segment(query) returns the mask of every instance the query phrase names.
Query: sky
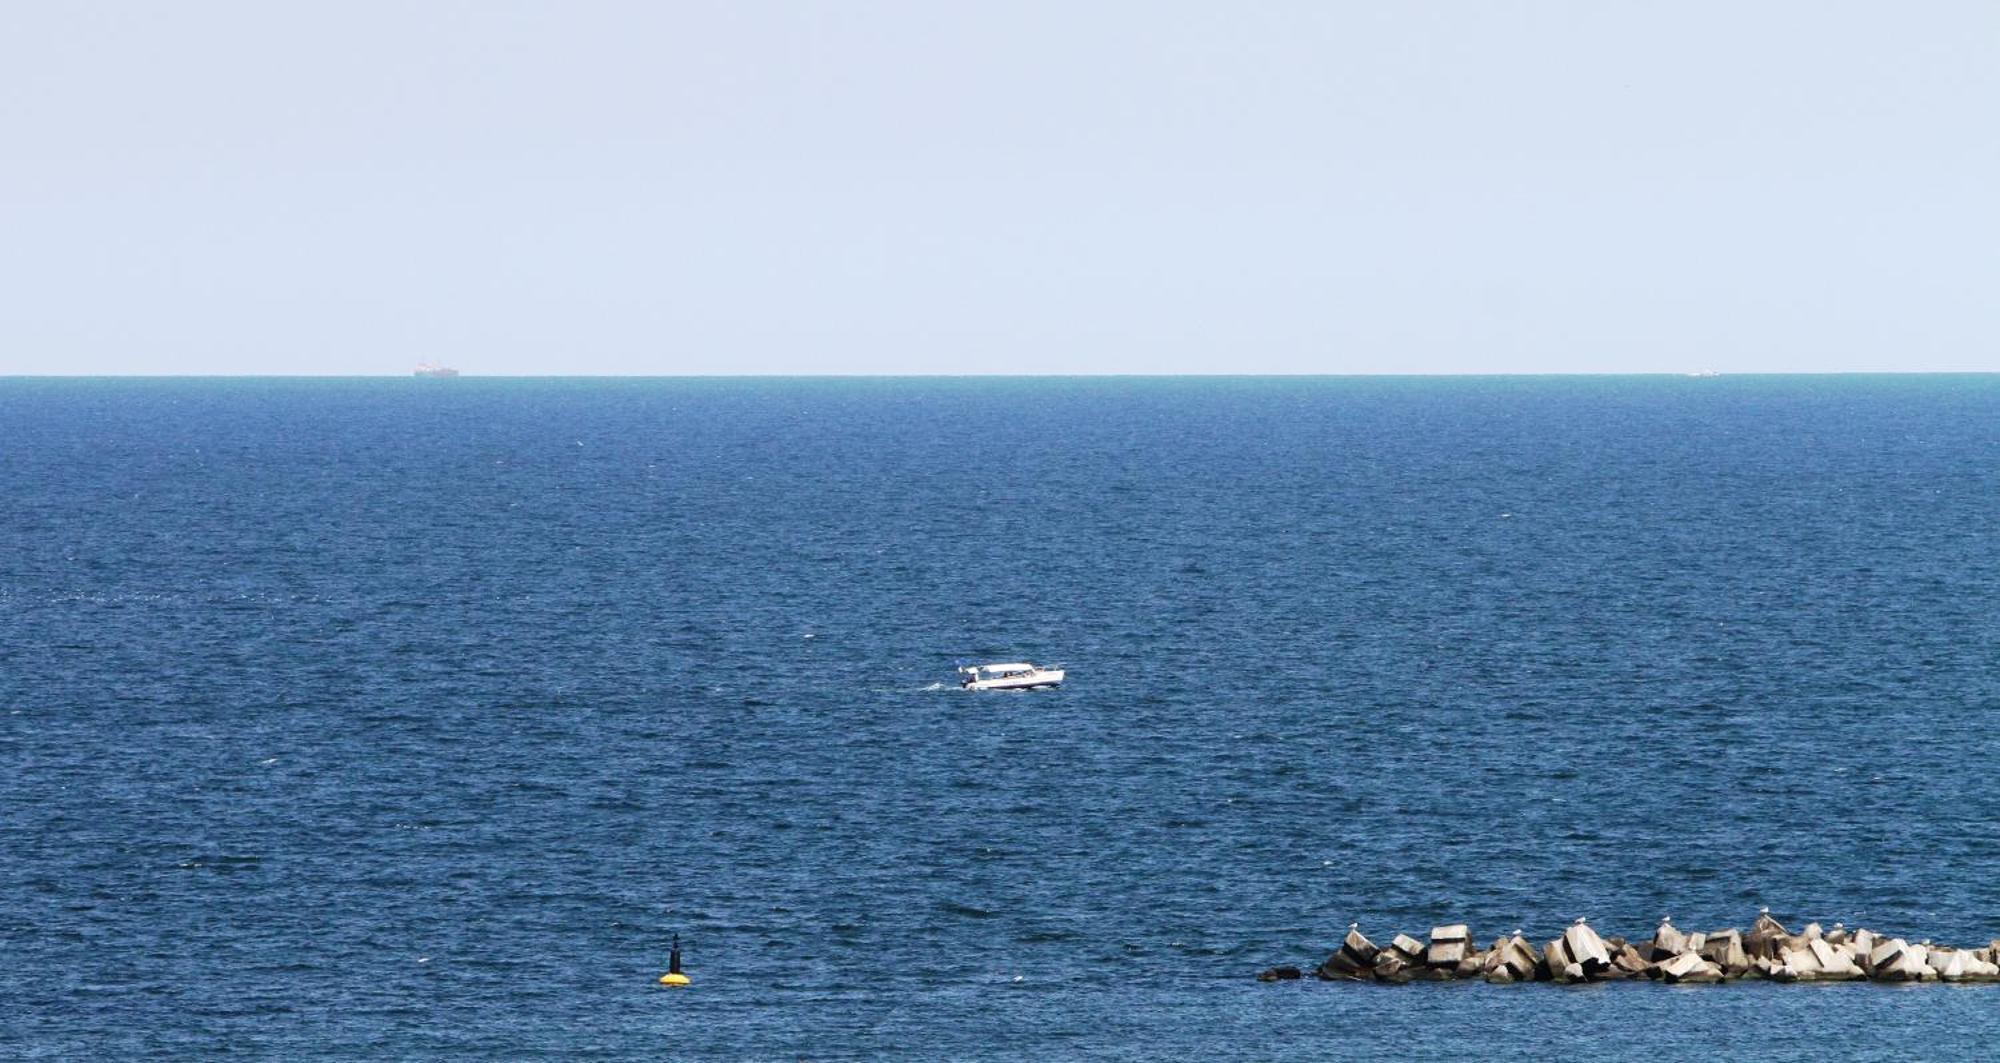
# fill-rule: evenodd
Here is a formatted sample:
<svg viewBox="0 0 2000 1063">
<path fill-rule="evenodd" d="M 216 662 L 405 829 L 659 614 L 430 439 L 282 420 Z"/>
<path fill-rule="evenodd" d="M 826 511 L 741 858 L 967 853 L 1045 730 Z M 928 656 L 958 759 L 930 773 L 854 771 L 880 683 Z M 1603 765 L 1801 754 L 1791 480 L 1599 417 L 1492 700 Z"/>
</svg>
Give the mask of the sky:
<svg viewBox="0 0 2000 1063">
<path fill-rule="evenodd" d="M 0 18 L 0 374 L 407 374 L 417 361 L 450 363 L 469 375 L 2000 371 L 2000 4 L 1977 2 L 1290 2 L 586 2 L 95 3 L 10 4 Z"/>
</svg>

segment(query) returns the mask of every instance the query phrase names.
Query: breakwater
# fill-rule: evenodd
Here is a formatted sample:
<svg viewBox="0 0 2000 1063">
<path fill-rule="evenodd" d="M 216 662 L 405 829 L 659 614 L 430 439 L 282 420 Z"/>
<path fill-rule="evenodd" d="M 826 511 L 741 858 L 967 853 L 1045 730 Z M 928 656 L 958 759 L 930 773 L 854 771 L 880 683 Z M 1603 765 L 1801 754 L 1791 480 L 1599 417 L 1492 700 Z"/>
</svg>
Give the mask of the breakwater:
<svg viewBox="0 0 2000 1063">
<path fill-rule="evenodd" d="M 1669 983 L 1707 984 L 1749 978 L 1786 982 L 1873 980 L 1879 982 L 2000 982 L 2000 938 L 1980 947 L 1960 948 L 1889 936 L 1836 923 L 1830 930 L 1811 922 L 1795 933 L 1763 910 L 1746 933 L 1735 928 L 1687 933 L 1664 918 L 1647 941 L 1601 936 L 1582 918 L 1539 947 L 1518 929 L 1481 949 L 1464 923 L 1432 927 L 1427 942 L 1399 933 L 1380 946 L 1351 924 L 1341 946 L 1311 972 L 1321 980 L 1399 984 L 1414 981 L 1483 980 L 1490 983 L 1545 982 L 1568 984 L 1643 978 Z M 1305 976 L 1299 967 L 1273 967 L 1258 974 L 1260 980 L 1289 980 Z"/>
</svg>

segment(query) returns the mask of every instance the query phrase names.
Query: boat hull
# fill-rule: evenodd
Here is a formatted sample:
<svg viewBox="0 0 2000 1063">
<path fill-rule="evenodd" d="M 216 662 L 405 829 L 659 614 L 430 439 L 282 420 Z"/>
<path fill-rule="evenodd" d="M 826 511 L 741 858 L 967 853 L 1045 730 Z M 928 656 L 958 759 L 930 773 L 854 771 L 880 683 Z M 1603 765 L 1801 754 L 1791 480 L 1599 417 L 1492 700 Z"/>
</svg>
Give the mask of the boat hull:
<svg viewBox="0 0 2000 1063">
<path fill-rule="evenodd" d="M 963 684 L 965 689 L 979 691 L 1044 689 L 1060 687 L 1066 674 L 1059 670 L 1051 670 L 1024 676 L 1017 676 L 988 680 L 981 680 Z"/>
</svg>

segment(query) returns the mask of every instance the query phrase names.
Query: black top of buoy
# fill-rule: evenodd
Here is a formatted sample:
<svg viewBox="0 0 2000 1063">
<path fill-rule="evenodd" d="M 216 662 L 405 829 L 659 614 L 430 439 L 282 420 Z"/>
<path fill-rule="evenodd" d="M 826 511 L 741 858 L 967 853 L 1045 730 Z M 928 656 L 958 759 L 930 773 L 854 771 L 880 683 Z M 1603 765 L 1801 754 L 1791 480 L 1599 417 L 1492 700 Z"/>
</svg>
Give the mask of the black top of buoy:
<svg viewBox="0 0 2000 1063">
<path fill-rule="evenodd" d="M 670 951 L 669 974 L 681 974 L 681 952 L 677 933 L 673 938 Z"/>
</svg>

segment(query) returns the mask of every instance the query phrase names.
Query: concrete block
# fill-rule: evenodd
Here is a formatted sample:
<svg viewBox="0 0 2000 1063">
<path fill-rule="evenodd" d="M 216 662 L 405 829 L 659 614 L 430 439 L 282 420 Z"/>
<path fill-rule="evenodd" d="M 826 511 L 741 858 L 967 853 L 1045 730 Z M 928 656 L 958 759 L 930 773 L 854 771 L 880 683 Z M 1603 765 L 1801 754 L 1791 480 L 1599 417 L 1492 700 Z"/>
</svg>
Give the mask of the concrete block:
<svg viewBox="0 0 2000 1063">
<path fill-rule="evenodd" d="M 1462 940 L 1452 942 L 1432 943 L 1425 952 L 1425 965 L 1434 968 L 1454 968 L 1467 957 L 1468 951 L 1467 943 Z"/>
<path fill-rule="evenodd" d="M 1523 938 L 1517 936 L 1509 939 L 1505 947 L 1506 958 L 1502 961 L 1513 971 L 1515 979 L 1525 981 L 1537 977 L 1537 971 L 1542 965 L 1542 957 L 1535 947 Z"/>
<path fill-rule="evenodd" d="M 1898 937 L 1879 944 L 1871 955 L 1870 973 L 1873 978 L 1879 981 L 1903 982 L 1920 980 L 1925 972 L 1935 978 L 1935 972 L 1931 971 L 1926 961 L 1925 950 L 1920 946 L 1910 945 Z"/>
<path fill-rule="evenodd" d="M 1822 977 L 1829 980 L 1847 980 L 1864 977 L 1864 973 L 1855 962 L 1851 947 L 1844 944 L 1839 946 L 1831 945 L 1823 938 L 1810 941 L 1810 950 L 1820 967 Z"/>
<path fill-rule="evenodd" d="M 1341 945 L 1313 974 L 1322 980 L 1363 979 L 1372 977 L 1372 965 L 1381 950 L 1358 931 L 1358 925 L 1351 923 Z"/>
<path fill-rule="evenodd" d="M 1711 962 L 1703 961 L 1699 967 L 1678 979 L 1679 984 L 1712 984 L 1722 982 L 1726 976 L 1719 966 Z"/>
<path fill-rule="evenodd" d="M 1413 978 L 1410 969 L 1411 965 L 1396 949 L 1387 949 L 1379 954 L 1372 970 L 1373 976 L 1377 981 L 1394 984 L 1406 983 Z"/>
<path fill-rule="evenodd" d="M 1358 931 L 1358 925 L 1351 925 L 1344 939 L 1342 948 L 1348 951 L 1354 959 L 1363 964 L 1372 964 L 1379 951 L 1378 947 Z"/>
<path fill-rule="evenodd" d="M 1662 961 L 1687 950 L 1687 935 L 1663 918 L 1646 950 L 1646 958 L 1655 962 Z"/>
<path fill-rule="evenodd" d="M 1545 944 L 1542 949 L 1543 965 L 1551 974 L 1560 973 L 1563 968 L 1576 960 L 1568 954 L 1563 939 L 1559 937 Z"/>
<path fill-rule="evenodd" d="M 1743 946 L 1741 934 L 1733 928 L 1708 933 L 1700 951 L 1704 958 L 1718 965 L 1731 977 L 1739 976 L 1749 971 L 1750 959 Z"/>
<path fill-rule="evenodd" d="M 1761 956 L 1770 959 L 1777 959 L 1781 954 L 1783 940 L 1790 936 L 1787 930 L 1764 910 L 1760 914 L 1744 938 L 1744 947 L 1747 954 L 1753 957 Z"/>
<path fill-rule="evenodd" d="M 1612 968 L 1631 974 L 1646 974 L 1655 965 L 1636 947 L 1628 944 L 1617 951 L 1612 958 Z"/>
<path fill-rule="evenodd" d="M 1587 973 L 1596 974 L 1610 967 L 1610 957 L 1602 940 L 1582 919 L 1578 919 L 1564 934 L 1562 939 L 1565 951 L 1573 961 L 1584 967 Z"/>
<path fill-rule="evenodd" d="M 1723 977 L 1723 972 L 1719 966 L 1701 958 L 1698 953 L 1688 952 L 1673 957 L 1660 966 L 1663 980 L 1670 984 L 1719 982 Z"/>
<path fill-rule="evenodd" d="M 1666 980 L 1675 981 L 1696 969 L 1704 962 L 1696 952 L 1682 952 L 1656 965 Z"/>
</svg>

